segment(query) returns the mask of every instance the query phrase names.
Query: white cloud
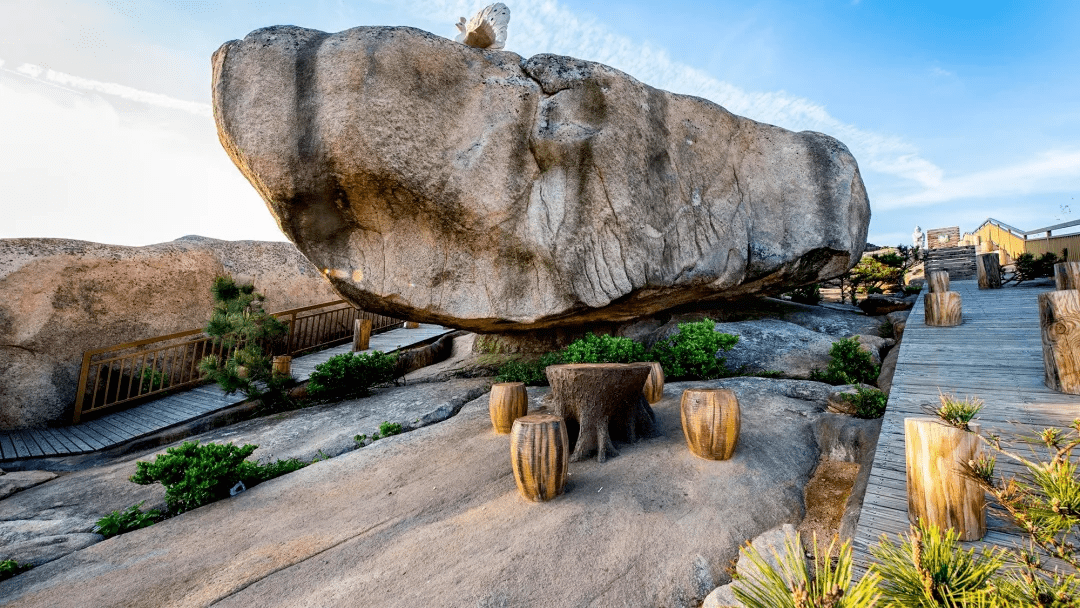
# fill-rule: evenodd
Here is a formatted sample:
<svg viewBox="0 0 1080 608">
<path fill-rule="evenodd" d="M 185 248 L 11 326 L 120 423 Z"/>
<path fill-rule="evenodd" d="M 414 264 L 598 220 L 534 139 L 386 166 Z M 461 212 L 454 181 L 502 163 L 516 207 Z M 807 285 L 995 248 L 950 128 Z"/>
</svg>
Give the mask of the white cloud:
<svg viewBox="0 0 1080 608">
<path fill-rule="evenodd" d="M 33 79 L 0 69 L 0 130 L 6 141 L 19 142 L 16 146 L 0 146 L 0 207 L 4 212 L 4 222 L 0 222 L 0 238 L 23 237 L 71 238 L 124 245 L 140 245 L 168 241 L 190 233 L 226 239 L 284 240 L 260 197 L 235 168 L 217 141 L 213 120 L 169 105 L 152 104 L 140 112 L 119 112 L 110 96 L 63 87 L 47 79 Z"/>
<path fill-rule="evenodd" d="M 116 83 L 103 82 L 87 79 L 31 64 L 22 64 L 15 72 L 29 77 L 76 89 L 119 97 L 128 100 L 164 108 L 182 111 L 199 116 L 212 117 L 211 105 L 177 99 L 166 95 L 144 91 Z M 0 59 L 0 68 L 4 64 Z"/>
<path fill-rule="evenodd" d="M 922 191 L 905 195 L 880 197 L 878 201 L 882 208 L 914 207 L 970 198 L 989 198 L 1051 192 L 1060 192 L 1080 189 L 1080 151 L 1047 151 L 1033 159 L 1008 166 L 975 172 L 954 177 L 940 177 Z"/>
</svg>

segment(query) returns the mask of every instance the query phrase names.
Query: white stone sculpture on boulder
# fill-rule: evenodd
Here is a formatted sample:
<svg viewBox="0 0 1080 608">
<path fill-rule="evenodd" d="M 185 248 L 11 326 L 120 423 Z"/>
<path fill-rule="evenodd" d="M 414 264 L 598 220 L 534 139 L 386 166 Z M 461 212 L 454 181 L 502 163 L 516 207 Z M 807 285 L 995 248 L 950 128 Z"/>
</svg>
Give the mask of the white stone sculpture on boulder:
<svg viewBox="0 0 1080 608">
<path fill-rule="evenodd" d="M 510 16 L 509 8 L 504 3 L 494 3 L 481 10 L 467 22 L 463 16 L 459 22 L 455 24 L 460 33 L 454 40 L 469 46 L 484 49 L 504 49 L 507 33 L 507 28 Z"/>
</svg>

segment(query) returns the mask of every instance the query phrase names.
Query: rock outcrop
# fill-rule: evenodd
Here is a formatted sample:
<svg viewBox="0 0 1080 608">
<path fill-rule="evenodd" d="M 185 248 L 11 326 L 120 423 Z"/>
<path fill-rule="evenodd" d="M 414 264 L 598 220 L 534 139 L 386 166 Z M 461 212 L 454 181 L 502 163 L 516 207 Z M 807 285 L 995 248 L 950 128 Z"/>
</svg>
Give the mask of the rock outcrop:
<svg viewBox="0 0 1080 608">
<path fill-rule="evenodd" d="M 861 257 L 871 213 L 856 161 L 842 143 L 821 133 L 790 131 L 736 116 L 708 100 L 656 90 L 606 65 L 561 56 L 538 55 L 526 60 L 511 52 L 473 49 L 413 28 L 361 27 L 333 34 L 289 26 L 264 28 L 222 46 L 213 56 L 213 104 L 220 140 L 232 159 L 266 201 L 283 232 L 329 277 L 338 293 L 368 310 L 480 332 L 506 332 L 630 320 L 680 305 L 773 291 L 841 275 Z"/>
<path fill-rule="evenodd" d="M 316 268 L 288 242 L 227 241 L 188 236 L 173 242 L 142 247 L 128 247 L 61 239 L 0 239 L 0 348 L 0 429 L 24 428 L 70 422 L 83 351 L 201 327 L 209 320 L 212 304 L 209 288 L 215 276 L 225 274 L 254 277 L 256 288 L 268 298 L 264 306 L 271 312 L 339 299 Z"/>
</svg>

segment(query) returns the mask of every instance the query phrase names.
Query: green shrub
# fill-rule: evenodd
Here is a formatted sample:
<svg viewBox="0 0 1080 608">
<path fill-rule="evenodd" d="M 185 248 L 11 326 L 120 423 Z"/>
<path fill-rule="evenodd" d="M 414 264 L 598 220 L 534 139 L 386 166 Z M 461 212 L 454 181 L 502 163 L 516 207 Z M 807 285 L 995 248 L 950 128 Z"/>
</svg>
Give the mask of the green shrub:
<svg viewBox="0 0 1080 608">
<path fill-rule="evenodd" d="M 210 355 L 199 362 L 199 370 L 216 383 L 229 395 L 239 390 L 248 398 L 262 400 L 262 409 L 271 411 L 293 407 L 286 390 L 296 382 L 291 376 L 274 375 L 272 371 L 271 354 L 263 346 L 287 334 L 287 326 L 263 309 L 264 296 L 255 292 L 253 285 L 237 285 L 231 277 L 216 277 L 210 291 L 215 302 L 213 312 L 205 331 L 226 356 Z"/>
<path fill-rule="evenodd" d="M 145 486 L 159 481 L 166 489 L 166 503 L 171 513 L 178 514 L 229 496 L 230 490 L 240 481 L 246 487 L 251 487 L 267 480 L 302 468 L 306 464 L 296 459 L 280 460 L 264 465 L 246 460 L 258 447 L 250 444 L 238 447 L 233 444 L 219 444 L 209 443 L 200 445 L 198 441 L 191 441 L 169 449 L 152 462 L 138 461 L 136 473 L 129 480 Z"/>
<path fill-rule="evenodd" d="M 922 288 L 917 285 L 908 285 L 903 288 L 904 293 L 908 295 L 912 295 L 920 293 Z"/>
<path fill-rule="evenodd" d="M 140 508 L 146 501 L 142 501 L 122 511 L 114 511 L 97 521 L 94 531 L 100 534 L 106 539 L 126 532 L 147 527 L 161 520 L 163 514 L 154 508 L 144 512 Z"/>
<path fill-rule="evenodd" d="M 1037 258 L 1031 253 L 1024 253 L 1017 256 L 1015 260 L 1015 274 L 1013 278 L 1019 283 L 1028 280 L 1046 277 L 1052 277 L 1054 273 L 1054 265 L 1063 260 L 1052 252 L 1046 252 Z M 1068 255 L 1064 251 L 1063 256 Z"/>
<path fill-rule="evenodd" d="M 813 370 L 810 375 L 811 379 L 836 385 L 849 384 L 874 384 L 881 368 L 873 363 L 870 354 L 861 348 L 859 342 L 854 338 L 845 338 L 835 342 L 830 350 L 831 361 L 825 371 Z"/>
<path fill-rule="evenodd" d="M 141 384 L 140 389 L 140 393 L 147 393 L 151 391 L 157 390 L 167 386 L 167 382 L 163 373 L 153 368 L 144 367 L 141 371 L 140 376 Z"/>
<path fill-rule="evenodd" d="M 548 385 L 545 370 L 547 366 L 563 363 L 562 356 L 562 350 L 542 355 L 537 359 L 519 359 L 508 361 L 499 368 L 495 379 L 499 382 L 522 382 L 527 385 L 534 386 Z"/>
<path fill-rule="evenodd" d="M 404 429 L 401 424 L 385 421 L 380 424 L 378 433 L 372 437 L 376 439 L 384 438 L 402 433 Z"/>
<path fill-rule="evenodd" d="M 886 320 L 881 323 L 879 327 L 879 331 L 880 337 L 888 339 L 895 339 L 895 327 L 890 321 Z"/>
<path fill-rule="evenodd" d="M 939 397 L 941 405 L 934 413 L 943 421 L 951 425 L 964 430 L 968 430 L 968 424 L 984 405 L 983 401 L 973 396 L 960 400 L 949 394 L 941 393 Z"/>
<path fill-rule="evenodd" d="M 993 584 L 993 578 L 1005 563 L 1005 552 L 1001 547 L 995 547 L 976 554 L 975 549 L 963 550 L 958 541 L 958 533 L 951 528 L 943 532 L 934 524 L 913 525 L 906 538 L 901 537 L 899 546 L 883 536 L 879 544 L 870 549 L 877 562 L 876 566 L 883 579 L 881 589 L 886 606 L 935 608 L 941 606 L 1007 605 L 990 601 L 998 594 L 998 585 Z"/>
<path fill-rule="evenodd" d="M 783 554 L 775 557 L 778 567 L 773 567 L 766 558 L 749 545 L 742 549 L 740 559 L 748 559 L 756 566 L 757 574 L 737 579 L 733 588 L 734 595 L 747 608 L 868 608 L 875 605 L 881 596 L 879 575 L 871 570 L 852 586 L 853 560 L 850 540 L 840 547 L 835 562 L 831 557 L 835 545 L 821 551 L 814 538 L 813 562 L 808 562 L 797 534 L 796 540 L 786 539 Z"/>
<path fill-rule="evenodd" d="M 379 351 L 372 351 L 358 354 L 346 353 L 334 356 L 325 362 L 316 366 L 310 377 L 307 387 L 309 396 L 318 399 L 337 399 L 369 395 L 372 387 L 393 381 L 396 361 L 396 356 L 385 354 Z"/>
<path fill-rule="evenodd" d="M 885 413 L 888 396 L 882 391 L 874 388 L 869 389 L 859 386 L 855 394 L 843 394 L 842 398 L 855 406 L 855 416 L 859 418 L 868 419 L 880 418 Z"/>
<path fill-rule="evenodd" d="M 30 570 L 33 566 L 26 564 L 19 564 L 14 560 L 4 560 L 0 562 L 0 581 L 2 581 L 15 576 L 23 572 Z"/>
<path fill-rule="evenodd" d="M 716 331 L 715 326 L 716 322 L 708 318 L 698 322 L 679 323 L 678 333 L 657 343 L 650 353 L 650 360 L 660 362 L 666 378 L 673 379 L 711 379 L 727 375 L 724 358 L 718 356 L 719 350 L 728 351 L 738 342 L 737 336 L 726 334 Z"/>
<path fill-rule="evenodd" d="M 590 332 L 583 338 L 576 340 L 561 351 L 560 359 L 562 363 L 631 363 L 645 361 L 647 355 L 644 346 L 628 338 L 605 335 L 597 336 Z"/>
</svg>

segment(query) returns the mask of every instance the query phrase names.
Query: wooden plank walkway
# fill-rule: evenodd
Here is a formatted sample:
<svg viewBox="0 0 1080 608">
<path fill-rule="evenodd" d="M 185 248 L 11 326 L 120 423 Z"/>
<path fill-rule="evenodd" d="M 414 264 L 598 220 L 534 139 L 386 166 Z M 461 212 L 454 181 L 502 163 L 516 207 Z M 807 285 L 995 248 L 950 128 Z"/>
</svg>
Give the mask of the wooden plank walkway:
<svg viewBox="0 0 1080 608">
<path fill-rule="evenodd" d="M 245 398 L 240 394 L 227 395 L 216 385 L 207 384 L 156 399 L 129 409 L 108 414 L 96 419 L 73 426 L 15 431 L 0 431 L 0 462 L 29 458 L 61 456 L 86 453 L 114 447 L 140 437 L 152 434 L 242 402 Z M 445 334 L 453 330 L 436 325 L 422 324 L 416 329 L 395 329 L 370 336 L 368 351 L 392 352 Z M 314 370 L 315 366 L 335 355 L 351 351 L 351 342 L 343 345 L 295 358 L 292 363 L 292 374 L 300 381 L 306 380 Z"/>
<path fill-rule="evenodd" d="M 856 563 L 861 571 L 872 561 L 869 549 L 886 533 L 895 543 L 897 534 L 908 531 L 903 421 L 907 417 L 927 415 L 925 408 L 938 405 L 939 390 L 962 398 L 972 394 L 985 401 L 985 406 L 975 419 L 982 424 L 984 433 L 996 433 L 1004 437 L 1030 436 L 1046 426 L 1064 427 L 1080 415 L 1080 397 L 1053 392 L 1043 384 L 1042 346 L 1038 310 L 1037 294 L 1053 289 L 1053 282 L 1008 287 L 998 290 L 979 290 L 975 280 L 952 281 L 950 289 L 962 294 L 962 325 L 949 328 L 925 326 L 922 296 L 910 313 L 900 348 L 896 371 L 853 544 Z M 981 542 L 963 543 L 967 547 L 991 544 L 1016 547 L 1026 545 L 1020 531 L 999 517 L 988 516 L 988 533 Z M 1022 469 L 1009 459 L 998 458 L 997 473 L 1018 474 Z M 1024 456 L 1041 455 L 1025 445 L 1016 449 Z"/>
</svg>

